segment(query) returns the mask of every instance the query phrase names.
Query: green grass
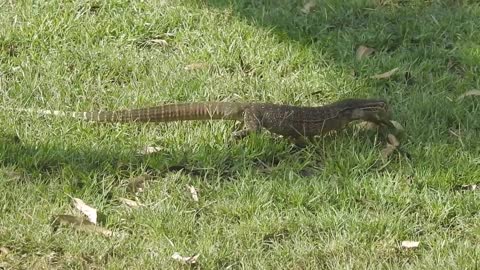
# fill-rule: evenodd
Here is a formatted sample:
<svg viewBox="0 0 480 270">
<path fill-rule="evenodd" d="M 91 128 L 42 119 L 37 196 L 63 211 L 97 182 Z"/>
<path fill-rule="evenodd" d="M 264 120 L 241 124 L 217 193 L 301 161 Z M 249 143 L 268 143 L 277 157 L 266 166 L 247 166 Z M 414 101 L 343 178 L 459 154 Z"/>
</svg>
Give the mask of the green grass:
<svg viewBox="0 0 480 270">
<path fill-rule="evenodd" d="M 478 183 L 480 176 L 480 99 L 473 97 L 460 102 L 455 99 L 466 91 L 480 88 L 480 6 L 474 1 L 332 1 L 319 1 L 316 10 L 306 15 L 301 12 L 303 1 L 260 1 L 238 0 L 168 1 L 143 1 L 0 1 L 0 82 L 1 106 L 69 110 L 120 109 L 183 101 L 229 100 L 318 105 L 348 97 L 382 97 L 390 102 L 396 120 L 407 128 L 402 142 L 411 159 L 395 154 L 386 165 L 381 162 L 382 137 L 353 127 L 297 151 L 287 141 L 264 134 L 235 142 L 229 136 L 235 124 L 228 122 L 173 123 L 157 125 L 98 125 L 71 120 L 7 112 L 0 113 L 3 137 L 0 141 L 0 245 L 11 250 L 7 255 L 0 254 L 0 266 L 15 269 L 93 269 L 168 269 L 182 267 L 170 257 L 175 251 L 185 256 L 200 253 L 199 266 L 204 269 L 407 269 L 478 269 L 480 253 L 480 199 L 477 191 L 456 191 L 458 185 Z M 50 222 L 53 215 L 72 213 L 71 196 L 80 198 L 99 209 L 106 217 L 101 225 L 122 235 L 109 238 L 65 228 L 53 232 Z M 147 206 L 135 211 L 117 204 L 118 197 L 133 198 L 126 187 L 129 178 L 147 173 L 153 176 L 138 199 Z M 357 62 L 354 52 L 360 44 L 377 49 L 374 56 Z M 151 156 L 138 156 L 136 151 L 147 145 L 161 146 L 163 151 Z M 399 67 L 399 72 L 388 80 L 375 80 L 368 77 Z M 421 241 L 418 250 L 404 250 L 399 247 L 402 240 Z M 193 202 L 185 187 L 188 183 L 199 189 L 200 203 Z M 184 67 L 193 63 L 206 63 L 209 67 L 189 72 Z M 156 38 L 166 39 L 166 48 L 147 42 Z"/>
</svg>

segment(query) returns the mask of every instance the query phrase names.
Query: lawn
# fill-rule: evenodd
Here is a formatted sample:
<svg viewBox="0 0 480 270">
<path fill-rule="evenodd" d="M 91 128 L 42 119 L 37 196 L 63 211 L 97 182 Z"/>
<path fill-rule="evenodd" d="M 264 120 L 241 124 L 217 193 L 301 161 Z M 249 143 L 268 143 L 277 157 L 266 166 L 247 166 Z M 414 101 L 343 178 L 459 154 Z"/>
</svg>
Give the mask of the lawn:
<svg viewBox="0 0 480 270">
<path fill-rule="evenodd" d="M 480 262 L 480 194 L 473 184 L 480 184 L 480 96 L 457 97 L 480 86 L 480 5 L 475 1 L 331 0 L 308 2 L 293 0 L 266 0 L 28 1 L 0 1 L 0 107 L 68 110 L 127 109 L 167 103 L 198 101 L 256 101 L 315 106 L 350 97 L 384 98 L 389 102 L 395 120 L 405 127 L 401 148 L 410 155 L 395 152 L 385 161 L 380 157 L 386 141 L 379 133 L 354 125 L 299 149 L 284 139 L 264 133 L 236 141 L 229 137 L 236 123 L 217 121 L 153 124 L 94 124 L 67 118 L 42 116 L 2 109 L 0 147 L 0 269 L 175 269 L 179 268 L 228 269 L 478 269 Z M 65 214 L 82 216 L 72 205 L 72 198 L 80 198 L 101 213 L 98 226 L 114 232 L 109 236 L 75 227 L 53 225 L 54 216 Z M 184 256 L 200 255 L 194 265 L 184 264 L 172 258 L 175 251 Z M 374 53 L 359 60 L 355 53 L 360 45 L 375 49 Z M 121 197 L 143 203 L 138 209 L 123 205 Z M 380 80 L 371 77 L 398 68 L 396 74 Z M 132 188 L 132 179 L 144 179 L 143 189 Z M 140 154 L 146 146 L 157 146 L 156 154 Z M 420 242 L 417 248 L 401 247 L 405 240 Z M 195 201 L 186 186 L 194 186 L 200 199 Z"/>
</svg>

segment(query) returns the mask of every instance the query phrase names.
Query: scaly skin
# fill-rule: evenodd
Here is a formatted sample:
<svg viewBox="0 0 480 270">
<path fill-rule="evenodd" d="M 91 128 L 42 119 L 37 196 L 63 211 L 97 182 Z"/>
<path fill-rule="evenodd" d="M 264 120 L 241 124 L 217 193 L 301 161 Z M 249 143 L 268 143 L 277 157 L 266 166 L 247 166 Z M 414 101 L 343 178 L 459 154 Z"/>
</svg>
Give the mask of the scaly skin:
<svg viewBox="0 0 480 270">
<path fill-rule="evenodd" d="M 371 122 L 381 125 L 391 127 L 390 115 L 386 101 L 376 99 L 346 99 L 328 105 L 316 107 L 306 107 L 265 103 L 245 103 L 211 102 L 162 105 L 149 108 L 115 111 L 79 112 L 66 112 L 45 110 L 33 111 L 42 114 L 47 114 L 63 116 L 69 116 L 83 120 L 99 122 L 162 122 L 196 120 L 232 120 L 243 121 L 245 128 L 233 134 L 238 138 L 243 137 L 252 132 L 258 132 L 263 128 L 273 133 L 294 139 L 310 138 L 317 135 L 322 135 L 334 130 L 340 130 L 352 121 L 359 120 Z"/>
</svg>

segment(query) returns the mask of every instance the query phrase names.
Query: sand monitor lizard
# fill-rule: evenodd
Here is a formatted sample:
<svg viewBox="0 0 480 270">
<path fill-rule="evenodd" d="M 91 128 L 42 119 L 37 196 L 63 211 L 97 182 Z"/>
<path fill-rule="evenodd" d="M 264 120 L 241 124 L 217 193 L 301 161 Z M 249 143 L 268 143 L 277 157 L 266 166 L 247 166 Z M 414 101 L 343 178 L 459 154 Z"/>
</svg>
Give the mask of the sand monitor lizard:
<svg viewBox="0 0 480 270">
<path fill-rule="evenodd" d="M 36 110 L 24 109 L 22 110 L 44 114 L 62 116 L 67 116 L 88 121 L 120 123 L 131 122 L 164 122 L 194 120 L 234 120 L 243 122 L 244 129 L 233 133 L 234 137 L 241 138 L 253 132 L 259 132 L 262 128 L 279 135 L 298 141 L 318 135 L 323 135 L 331 131 L 343 129 L 348 123 L 357 120 L 372 122 L 381 126 L 393 127 L 390 121 L 390 114 L 386 101 L 379 99 L 345 99 L 327 105 L 315 107 L 307 107 L 266 103 L 205 102 L 195 103 L 170 104 L 147 108 L 113 111 L 69 112 L 46 110 Z"/>
</svg>

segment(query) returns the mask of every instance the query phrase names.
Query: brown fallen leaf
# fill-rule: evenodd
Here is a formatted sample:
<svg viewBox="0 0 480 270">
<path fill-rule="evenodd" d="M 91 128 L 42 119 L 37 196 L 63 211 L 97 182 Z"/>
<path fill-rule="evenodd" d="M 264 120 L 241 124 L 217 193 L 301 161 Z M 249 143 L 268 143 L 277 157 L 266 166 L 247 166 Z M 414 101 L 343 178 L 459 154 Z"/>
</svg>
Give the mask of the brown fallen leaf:
<svg viewBox="0 0 480 270">
<path fill-rule="evenodd" d="M 387 79 L 389 78 L 398 71 L 399 68 L 395 68 L 389 71 L 384 73 L 371 76 L 370 78 L 375 79 Z"/>
<path fill-rule="evenodd" d="M 205 68 L 208 66 L 206 63 L 194 63 L 187 65 L 183 68 L 188 71 L 193 70 L 197 70 Z"/>
<path fill-rule="evenodd" d="M 52 225 L 55 230 L 60 226 L 73 226 L 77 230 L 81 231 L 98 233 L 108 237 L 111 237 L 113 234 L 113 232 L 109 230 L 102 227 L 96 225 L 85 218 L 69 215 L 55 215 L 53 219 Z"/>
<path fill-rule="evenodd" d="M 458 97 L 457 100 L 461 100 L 465 98 L 465 97 L 472 96 L 480 96 L 480 90 L 472 90 L 468 91 Z"/>
<path fill-rule="evenodd" d="M 168 42 L 166 40 L 162 39 L 152 39 L 148 41 L 149 43 L 154 44 L 159 46 L 164 47 L 168 46 Z"/>
<path fill-rule="evenodd" d="M 97 224 L 97 210 L 94 208 L 88 205 L 82 200 L 78 198 L 73 198 L 73 203 L 75 208 L 84 214 L 88 219 L 88 220 L 94 224 Z"/>
<path fill-rule="evenodd" d="M 132 208 L 138 208 L 142 206 L 144 206 L 144 204 L 140 203 L 139 202 L 124 198 L 119 198 L 119 201 L 125 205 Z"/>
<path fill-rule="evenodd" d="M 369 56 L 376 51 L 375 50 L 375 49 L 367 47 L 363 45 L 361 45 L 357 48 L 356 55 L 357 60 L 361 60 Z"/>
<path fill-rule="evenodd" d="M 308 14 L 312 12 L 312 10 L 313 12 L 316 6 L 316 4 L 314 0 L 309 0 L 311 1 L 306 2 L 301 10 L 304 14 Z"/>
<path fill-rule="evenodd" d="M 189 256 L 182 256 L 177 252 L 175 252 L 172 256 L 173 259 L 186 264 L 196 264 L 200 255 L 201 254 L 196 254 L 192 256 L 188 257 Z"/>
<path fill-rule="evenodd" d="M 402 241 L 401 243 L 401 247 L 406 249 L 410 249 L 417 248 L 419 246 L 420 242 L 414 241 Z"/>
<path fill-rule="evenodd" d="M 198 193 L 194 186 L 191 186 L 187 184 L 186 186 L 190 193 L 191 193 L 192 199 L 196 202 L 200 201 L 199 200 L 198 195 Z"/>
</svg>

